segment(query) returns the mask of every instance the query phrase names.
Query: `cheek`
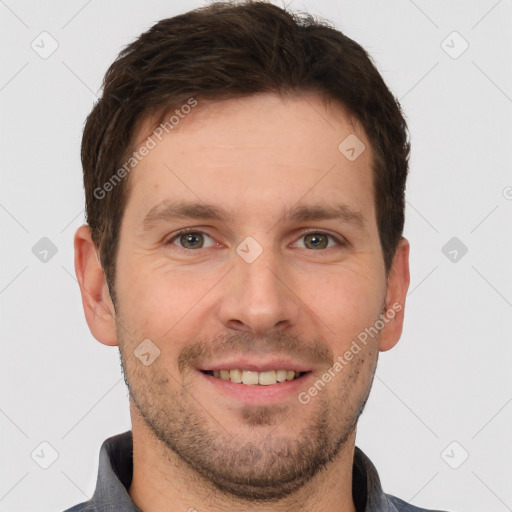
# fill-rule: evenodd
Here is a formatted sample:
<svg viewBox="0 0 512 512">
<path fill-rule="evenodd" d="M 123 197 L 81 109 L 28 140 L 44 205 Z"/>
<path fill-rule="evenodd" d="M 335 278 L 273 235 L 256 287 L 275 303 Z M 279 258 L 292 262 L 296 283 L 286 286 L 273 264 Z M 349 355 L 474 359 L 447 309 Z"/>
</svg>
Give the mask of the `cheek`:
<svg viewBox="0 0 512 512">
<path fill-rule="evenodd" d="M 202 322 L 199 317 L 208 301 L 204 299 L 215 286 L 222 275 L 214 270 L 198 275 L 196 271 L 172 267 L 167 260 L 140 255 L 119 266 L 119 296 L 122 301 L 122 308 L 127 321 L 133 330 L 157 343 L 162 350 L 168 351 L 169 340 L 172 340 L 172 351 L 178 351 L 189 340 L 200 335 Z"/>
<path fill-rule="evenodd" d="M 338 351 L 343 350 L 346 345 L 364 329 L 373 325 L 381 311 L 385 294 L 385 285 L 384 281 L 377 271 L 373 272 L 371 265 L 366 265 L 363 270 L 353 267 L 347 267 L 339 269 L 321 277 L 316 277 L 313 284 L 309 280 L 304 280 L 300 287 L 298 294 L 311 311 L 315 314 L 324 326 L 325 335 L 338 345 Z"/>
</svg>

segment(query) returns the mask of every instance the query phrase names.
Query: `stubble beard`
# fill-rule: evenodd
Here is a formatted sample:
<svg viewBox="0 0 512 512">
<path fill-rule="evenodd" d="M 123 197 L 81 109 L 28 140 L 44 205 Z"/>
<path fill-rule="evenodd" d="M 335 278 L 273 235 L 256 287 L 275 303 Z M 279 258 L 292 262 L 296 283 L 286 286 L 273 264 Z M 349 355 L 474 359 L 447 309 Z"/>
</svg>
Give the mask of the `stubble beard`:
<svg viewBox="0 0 512 512">
<path fill-rule="evenodd" d="M 170 461 L 177 455 L 204 479 L 205 487 L 212 487 L 227 497 L 249 502 L 272 502 L 290 496 L 310 481 L 337 456 L 355 429 L 359 418 L 364 409 L 371 387 L 373 376 L 363 397 L 354 397 L 349 390 L 341 390 L 335 403 L 328 403 L 328 392 L 319 393 L 314 402 L 308 405 L 298 404 L 292 407 L 276 406 L 247 407 L 240 409 L 241 422 L 255 429 L 268 425 L 275 427 L 293 415 L 301 417 L 310 406 L 317 410 L 310 414 L 311 420 L 292 438 L 272 434 L 274 428 L 267 429 L 269 433 L 256 439 L 246 440 L 230 435 L 222 426 L 222 418 L 212 418 L 189 393 L 185 385 L 177 390 L 172 390 L 166 385 L 173 380 L 165 370 L 157 366 L 149 373 L 147 368 L 128 363 L 121 349 L 121 363 L 124 377 L 130 393 L 130 398 L 151 433 L 168 451 Z M 344 384 L 352 383 L 361 369 L 355 364 Z M 120 347 L 127 346 L 120 342 Z"/>
</svg>

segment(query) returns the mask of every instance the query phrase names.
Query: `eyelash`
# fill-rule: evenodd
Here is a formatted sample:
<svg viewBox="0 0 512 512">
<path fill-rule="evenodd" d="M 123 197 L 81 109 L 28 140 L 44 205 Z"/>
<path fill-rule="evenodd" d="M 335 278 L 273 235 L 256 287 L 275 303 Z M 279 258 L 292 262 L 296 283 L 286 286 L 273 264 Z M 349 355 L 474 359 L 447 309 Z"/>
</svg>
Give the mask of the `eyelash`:
<svg viewBox="0 0 512 512">
<path fill-rule="evenodd" d="M 344 239 L 327 232 L 319 230 L 310 230 L 301 233 L 297 240 L 311 234 L 325 235 L 335 241 L 337 245 L 341 247 L 345 247 L 349 245 L 347 241 Z M 200 234 L 204 234 L 213 239 L 209 234 L 199 229 L 193 228 L 184 228 L 176 233 L 163 244 L 166 245 L 170 245 L 181 236 L 189 233 Z M 188 249 L 181 247 L 177 246 L 178 248 L 188 252 L 193 252 L 194 249 Z M 327 250 L 323 249 L 318 252 Z M 195 249 L 197 251 L 201 249 Z"/>
</svg>

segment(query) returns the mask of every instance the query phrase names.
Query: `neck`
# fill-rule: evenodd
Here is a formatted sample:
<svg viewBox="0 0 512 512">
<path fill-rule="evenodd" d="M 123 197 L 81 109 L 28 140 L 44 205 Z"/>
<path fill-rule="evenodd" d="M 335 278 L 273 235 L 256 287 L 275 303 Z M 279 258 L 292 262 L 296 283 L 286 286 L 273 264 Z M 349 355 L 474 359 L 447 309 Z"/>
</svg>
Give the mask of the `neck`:
<svg viewBox="0 0 512 512">
<path fill-rule="evenodd" d="M 203 511 L 248 510 L 256 512 L 282 512 L 297 509 L 307 512 L 356 512 L 352 497 L 352 471 L 355 441 L 355 430 L 349 437 L 335 458 L 311 480 L 294 494 L 272 502 L 248 502 L 236 497 L 222 493 L 215 488 L 163 443 L 154 436 L 144 421 L 132 406 L 131 410 L 133 442 L 133 477 L 129 492 L 131 499 L 143 512 L 167 512 L 171 503 L 174 510 L 181 510 L 191 512 Z"/>
</svg>

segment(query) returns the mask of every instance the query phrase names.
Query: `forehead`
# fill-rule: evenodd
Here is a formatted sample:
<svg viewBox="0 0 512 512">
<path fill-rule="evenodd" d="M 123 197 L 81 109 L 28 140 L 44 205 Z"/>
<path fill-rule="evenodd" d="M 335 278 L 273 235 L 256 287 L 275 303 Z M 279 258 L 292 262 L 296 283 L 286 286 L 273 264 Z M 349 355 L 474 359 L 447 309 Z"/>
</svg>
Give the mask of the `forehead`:
<svg viewBox="0 0 512 512">
<path fill-rule="evenodd" d="M 171 131 L 155 136 L 153 119 L 145 120 L 136 137 L 138 148 L 152 138 L 154 146 L 132 171 L 128 207 L 134 208 L 140 217 L 163 201 L 176 200 L 191 200 L 221 205 L 234 212 L 238 218 L 267 211 L 274 205 L 280 213 L 284 204 L 290 207 L 297 202 L 317 204 L 321 201 L 333 203 L 340 200 L 346 205 L 366 209 L 368 215 L 373 215 L 372 157 L 369 143 L 361 125 L 338 103 L 325 104 L 317 94 L 306 94 L 285 97 L 267 93 L 242 98 L 211 102 L 198 102 L 194 109 L 185 114 L 181 112 L 178 122 Z"/>
</svg>

